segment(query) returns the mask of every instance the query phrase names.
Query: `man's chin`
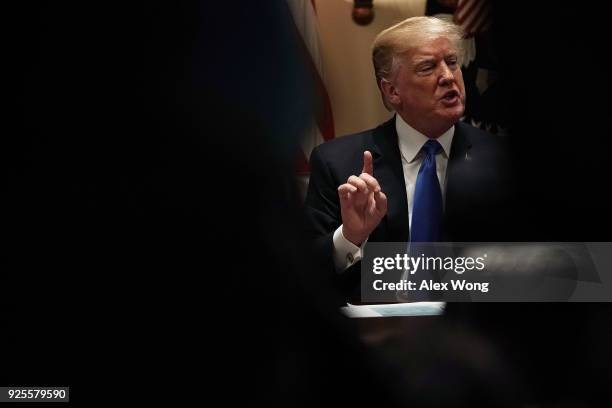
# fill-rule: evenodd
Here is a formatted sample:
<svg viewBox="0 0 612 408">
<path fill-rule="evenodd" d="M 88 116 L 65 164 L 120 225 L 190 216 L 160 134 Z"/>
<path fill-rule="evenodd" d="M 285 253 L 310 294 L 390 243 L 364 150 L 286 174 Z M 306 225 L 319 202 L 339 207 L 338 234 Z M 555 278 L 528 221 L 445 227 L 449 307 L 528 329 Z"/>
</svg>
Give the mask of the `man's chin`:
<svg viewBox="0 0 612 408">
<path fill-rule="evenodd" d="M 464 113 L 464 110 L 462 106 L 460 109 L 450 110 L 446 110 L 441 116 L 441 120 L 450 124 L 448 125 L 451 126 L 460 120 Z"/>
<path fill-rule="evenodd" d="M 464 114 L 465 108 L 464 104 L 460 103 L 457 106 L 445 108 L 442 115 L 449 119 L 448 120 L 455 122 L 459 120 Z"/>
</svg>

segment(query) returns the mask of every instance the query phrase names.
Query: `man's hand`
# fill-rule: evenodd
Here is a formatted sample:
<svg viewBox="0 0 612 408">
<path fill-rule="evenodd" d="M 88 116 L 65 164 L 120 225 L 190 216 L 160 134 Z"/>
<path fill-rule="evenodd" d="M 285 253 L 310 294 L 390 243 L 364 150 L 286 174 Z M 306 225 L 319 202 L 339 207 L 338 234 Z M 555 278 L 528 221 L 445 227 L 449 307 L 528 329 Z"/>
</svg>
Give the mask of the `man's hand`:
<svg viewBox="0 0 612 408">
<path fill-rule="evenodd" d="M 373 176 L 373 169 L 372 156 L 369 151 L 365 151 L 363 159 L 363 170 L 359 177 L 353 175 L 349 177 L 346 183 L 339 186 L 338 191 L 340 199 L 343 228 L 342 232 L 346 239 L 358 246 L 367 239 L 370 234 L 378 225 L 387 212 L 387 199 L 385 195 L 381 190 L 379 183 Z"/>
</svg>

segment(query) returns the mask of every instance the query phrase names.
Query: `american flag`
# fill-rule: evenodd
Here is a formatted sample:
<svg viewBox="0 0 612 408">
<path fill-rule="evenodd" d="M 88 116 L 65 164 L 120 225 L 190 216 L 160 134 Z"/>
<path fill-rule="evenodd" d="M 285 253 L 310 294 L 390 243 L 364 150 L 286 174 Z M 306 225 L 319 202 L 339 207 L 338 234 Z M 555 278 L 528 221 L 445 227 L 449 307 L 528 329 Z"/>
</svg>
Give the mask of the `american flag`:
<svg viewBox="0 0 612 408">
<path fill-rule="evenodd" d="M 489 27 L 491 23 L 491 8 L 488 0 L 459 0 L 455 11 L 453 20 L 457 24 L 461 26 L 464 31 L 466 39 L 472 37 L 479 33 L 486 31 Z"/>
<path fill-rule="evenodd" d="M 315 4 L 315 0 L 287 0 L 297 30 L 301 39 L 299 46 L 303 51 L 310 75 L 315 86 L 316 112 L 312 125 L 303 139 L 302 146 L 302 153 L 297 161 L 297 175 L 309 175 L 308 161 L 313 148 L 320 144 L 335 137 L 333 118 L 330 99 L 323 80 L 323 67 L 320 49 L 320 44 Z"/>
</svg>

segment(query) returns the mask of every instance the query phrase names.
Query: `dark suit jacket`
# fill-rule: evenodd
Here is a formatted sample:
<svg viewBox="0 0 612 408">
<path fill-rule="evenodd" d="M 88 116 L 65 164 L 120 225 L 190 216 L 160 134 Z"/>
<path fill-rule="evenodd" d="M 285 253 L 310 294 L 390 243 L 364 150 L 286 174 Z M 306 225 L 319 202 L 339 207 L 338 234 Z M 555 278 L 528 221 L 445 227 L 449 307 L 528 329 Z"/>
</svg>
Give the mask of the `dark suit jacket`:
<svg viewBox="0 0 612 408">
<path fill-rule="evenodd" d="M 360 175 L 363 164 L 363 151 L 368 150 L 373 154 L 373 172 L 388 200 L 388 212 L 379 225 L 369 236 L 369 242 L 406 242 L 409 238 L 408 204 L 394 116 L 392 119 L 373 129 L 327 142 L 314 149 L 311 155 L 311 177 L 305 203 L 307 235 L 314 245 L 314 254 L 323 268 L 334 276 L 341 291 L 351 299 L 358 295 L 360 262 L 343 273 L 335 273 L 333 263 L 333 233 L 342 223 L 337 188 L 352 175 Z M 443 239 L 448 242 L 501 241 L 512 239 L 508 227 L 511 216 L 512 186 L 507 151 L 501 138 L 489 134 L 459 121 L 455 127 L 447 171 L 445 210 L 443 225 Z"/>
</svg>

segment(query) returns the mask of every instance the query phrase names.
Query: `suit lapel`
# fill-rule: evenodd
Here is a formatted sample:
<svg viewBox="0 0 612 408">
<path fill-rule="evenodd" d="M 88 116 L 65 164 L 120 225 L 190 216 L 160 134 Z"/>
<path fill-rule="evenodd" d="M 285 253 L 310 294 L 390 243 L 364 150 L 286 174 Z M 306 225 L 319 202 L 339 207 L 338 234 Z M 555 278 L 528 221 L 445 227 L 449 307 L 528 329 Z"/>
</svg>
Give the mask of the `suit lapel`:
<svg viewBox="0 0 612 408">
<path fill-rule="evenodd" d="M 395 241 L 399 242 L 408 241 L 409 233 L 408 210 L 406 190 L 399 147 L 394 117 L 379 127 L 375 129 L 373 136 L 374 147 L 373 152 L 374 175 L 388 199 L 388 210 L 384 221 L 387 234 L 381 233 L 385 241 Z"/>
</svg>

